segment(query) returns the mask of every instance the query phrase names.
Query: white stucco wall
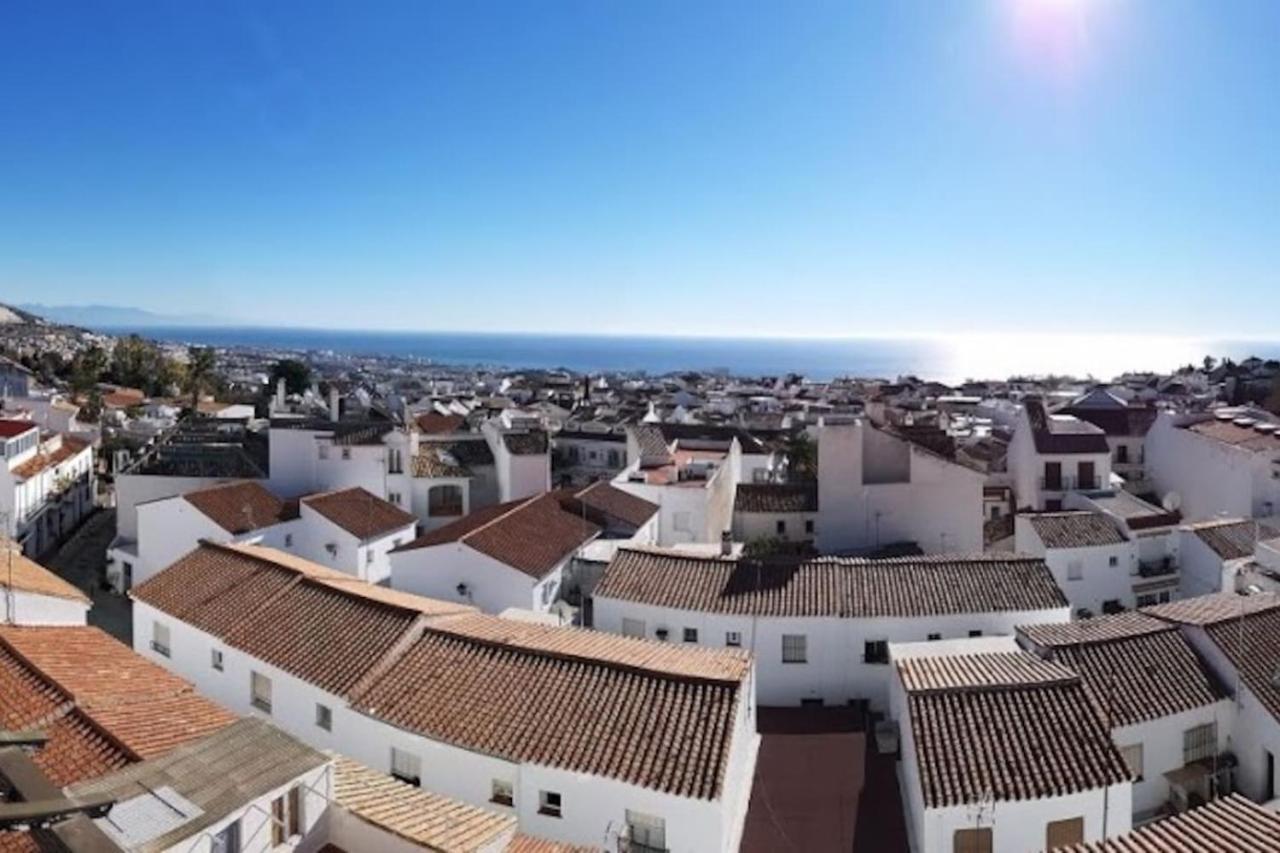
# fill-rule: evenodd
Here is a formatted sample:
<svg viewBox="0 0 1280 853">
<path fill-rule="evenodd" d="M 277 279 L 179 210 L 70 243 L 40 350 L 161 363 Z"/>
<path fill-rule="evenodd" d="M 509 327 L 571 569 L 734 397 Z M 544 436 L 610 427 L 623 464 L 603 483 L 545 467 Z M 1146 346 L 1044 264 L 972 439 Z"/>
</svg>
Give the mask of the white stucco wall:
<svg viewBox="0 0 1280 853">
<path fill-rule="evenodd" d="M 0 595 L 0 609 L 5 623 L 20 625 L 86 625 L 89 602 L 51 596 L 22 591 L 14 591 Z M 0 557 L 0 577 L 4 570 L 4 562 Z"/>
<path fill-rule="evenodd" d="M 396 589 L 446 601 L 471 604 L 487 613 L 498 614 L 509 608 L 532 609 L 539 612 L 546 611 L 546 606 L 541 603 L 541 584 L 547 582 L 559 585 L 563 564 L 542 578 L 538 579 L 479 552 L 462 543 L 452 542 L 394 553 L 390 557 L 391 572 L 390 585 Z M 459 595 L 458 585 L 465 585 L 467 594 Z"/>
</svg>

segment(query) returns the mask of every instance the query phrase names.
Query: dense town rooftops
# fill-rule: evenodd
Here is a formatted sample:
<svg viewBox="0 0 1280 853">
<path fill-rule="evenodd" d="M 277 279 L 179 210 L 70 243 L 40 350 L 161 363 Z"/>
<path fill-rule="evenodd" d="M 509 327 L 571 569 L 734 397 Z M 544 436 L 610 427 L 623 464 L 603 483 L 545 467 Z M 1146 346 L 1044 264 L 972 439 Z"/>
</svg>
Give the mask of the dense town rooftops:
<svg viewBox="0 0 1280 853">
<path fill-rule="evenodd" d="M 410 513 L 360 487 L 346 489 L 308 496 L 301 499 L 302 504 L 313 510 L 339 527 L 362 541 L 388 534 L 416 524 L 416 517 Z"/>
<path fill-rule="evenodd" d="M 347 700 L 365 713 L 419 734 L 514 761 L 526 761 L 607 776 L 684 796 L 716 797 L 725 768 L 736 711 L 751 667 L 746 652 L 685 647 L 584 630 L 529 624 L 476 613 L 472 609 L 374 587 L 354 580 L 333 581 L 333 572 L 263 547 L 205 545 L 133 590 L 134 597 L 251 655 Z"/>
<path fill-rule="evenodd" d="M 1089 502 L 1098 508 L 1123 520 L 1129 529 L 1135 531 L 1175 525 L 1181 521 L 1181 513 L 1175 510 L 1166 510 L 1149 503 L 1121 488 L 1109 492 L 1091 493 L 1088 498 Z"/>
<path fill-rule="evenodd" d="M 481 438 L 446 441 L 425 440 L 420 444 L 418 453 L 412 459 L 411 470 L 413 477 L 442 478 L 472 477 L 475 468 L 494 465 L 494 458 L 487 442 Z"/>
<path fill-rule="evenodd" d="M 1280 849 L 1280 815 L 1264 806 L 1252 802 L 1240 794 L 1231 794 L 1187 811 L 1146 824 L 1126 834 L 1109 839 L 1057 848 L 1053 853 L 1177 853 L 1184 851 L 1256 851 Z"/>
<path fill-rule="evenodd" d="M 1206 626 L 1230 620 L 1236 620 L 1248 615 L 1280 608 L 1280 594 L 1266 592 L 1247 596 L 1227 592 L 1204 595 L 1150 606 L 1142 609 L 1143 613 L 1168 622 L 1200 626 Z"/>
<path fill-rule="evenodd" d="M 242 718 L 200 739 L 182 745 L 162 756 L 71 786 L 66 793 L 73 797 L 111 797 L 117 803 L 108 817 L 96 819 L 99 827 L 124 848 L 139 853 L 168 850 L 185 840 L 190 839 L 256 800 L 329 763 L 330 759 L 262 719 Z"/>
<path fill-rule="evenodd" d="M 546 454 L 549 450 L 549 439 L 547 433 L 541 430 L 531 430 L 527 431 L 502 432 L 502 441 L 507 451 L 514 455 L 537 455 Z"/>
<path fill-rule="evenodd" d="M 1039 400 L 1027 400 L 1025 404 L 1036 451 L 1042 454 L 1082 454 L 1109 453 L 1105 432 L 1097 426 L 1069 415 L 1049 415 Z"/>
<path fill-rule="evenodd" d="M 259 482 L 245 481 L 217 485 L 187 493 L 181 498 L 229 533 L 238 535 L 280 523 L 298 517 L 298 505 L 296 501 L 282 501 Z"/>
<path fill-rule="evenodd" d="M 460 543 L 536 578 L 543 577 L 583 545 L 602 532 L 599 526 L 564 508 L 557 494 L 547 493 L 482 509 L 426 534 L 394 550 L 398 553 L 450 543 Z"/>
<path fill-rule="evenodd" d="M 466 419 L 463 415 L 457 414 L 447 415 L 436 412 L 428 412 L 417 415 L 413 422 L 421 433 L 428 435 L 450 435 L 464 430 L 466 425 Z"/>
<path fill-rule="evenodd" d="M 210 418 L 190 418 L 180 422 L 160 438 L 155 446 L 122 473 L 132 475 L 208 477 L 227 479 L 258 479 L 266 477 L 269 457 L 266 438 L 236 425 L 229 425 Z"/>
<path fill-rule="evenodd" d="M 0 540 L 0 587 L 37 595 L 44 595 L 89 604 L 91 600 L 83 591 L 24 555 L 20 547 L 11 541 Z"/>
<path fill-rule="evenodd" d="M 1021 653 L 997 653 L 956 656 L 962 659 L 948 663 L 938 658 L 906 659 L 897 665 L 906 685 L 909 681 L 922 686 L 906 694 L 925 807 L 932 808 L 961 805 L 986 799 L 1019 800 L 1062 795 L 1121 783 L 1131 776 L 1078 677 L 1061 666 Z"/>
<path fill-rule="evenodd" d="M 818 508 L 818 491 L 816 482 L 800 482 L 796 483 L 743 483 L 738 485 L 737 490 L 734 511 L 741 513 L 795 513 L 816 512 Z"/>
<path fill-rule="evenodd" d="M 1128 540 L 1107 516 L 1101 513 L 1086 511 L 1066 511 L 1028 514 L 1029 522 L 1045 546 L 1050 549 L 1100 547 L 1122 544 Z"/>
<path fill-rule="evenodd" d="M 1229 519 L 1199 522 L 1186 527 L 1222 560 L 1233 560 L 1254 556 L 1256 542 L 1280 536 L 1280 528 L 1271 523 L 1253 520 Z"/>
<path fill-rule="evenodd" d="M 1061 625 L 1028 626 L 1018 631 L 1046 650 L 1048 656 L 1081 675 L 1088 693 L 1113 726 L 1131 725 L 1209 705 L 1228 696 L 1219 679 L 1210 671 L 1175 625 L 1138 613 L 1125 613 Z"/>
<path fill-rule="evenodd" d="M 131 763 L 161 755 L 177 746 L 223 728 L 235 719 L 230 713 L 195 693 L 192 685 L 149 662 L 98 629 L 85 626 L 0 627 L 0 726 L 8 730 L 41 729 L 50 740 L 32 756 L 35 763 L 54 784 L 61 786 L 101 775 Z"/>
<path fill-rule="evenodd" d="M 762 616 L 916 617 L 961 613 L 1051 610 L 1068 606 L 1043 559 L 1008 555 L 947 555 L 882 558 L 780 558 L 758 559 L 696 556 L 662 549 L 619 549 L 596 588 L 595 596 L 686 610 Z"/>
</svg>

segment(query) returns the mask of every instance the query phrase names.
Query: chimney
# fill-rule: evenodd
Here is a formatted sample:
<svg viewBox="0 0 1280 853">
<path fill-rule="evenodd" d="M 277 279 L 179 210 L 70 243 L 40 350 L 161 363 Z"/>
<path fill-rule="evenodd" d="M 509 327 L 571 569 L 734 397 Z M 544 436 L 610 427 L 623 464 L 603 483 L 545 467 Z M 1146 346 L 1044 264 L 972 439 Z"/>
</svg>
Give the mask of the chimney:
<svg viewBox="0 0 1280 853">
<path fill-rule="evenodd" d="M 732 550 L 732 539 L 730 531 L 722 531 L 720 546 L 720 555 L 723 557 L 731 556 Z"/>
<path fill-rule="evenodd" d="M 338 389 L 332 385 L 329 390 L 329 401 L 330 417 L 331 421 L 336 422 L 340 421 L 340 398 Z"/>
<path fill-rule="evenodd" d="M 277 411 L 284 411 L 286 404 L 286 379 L 282 376 L 278 378 L 276 390 L 276 407 Z"/>
</svg>

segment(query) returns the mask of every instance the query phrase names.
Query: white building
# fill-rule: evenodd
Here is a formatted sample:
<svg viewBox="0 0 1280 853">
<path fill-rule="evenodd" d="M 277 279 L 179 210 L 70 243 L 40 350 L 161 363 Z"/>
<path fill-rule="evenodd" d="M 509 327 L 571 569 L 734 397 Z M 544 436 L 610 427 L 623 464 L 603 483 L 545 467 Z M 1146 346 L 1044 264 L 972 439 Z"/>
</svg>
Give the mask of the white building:
<svg viewBox="0 0 1280 853">
<path fill-rule="evenodd" d="M 742 483 L 738 485 L 734 507 L 733 526 L 734 541 L 745 542 L 773 540 L 790 543 L 812 544 L 815 540 L 818 515 L 818 484 L 814 482 L 792 483 Z"/>
<path fill-rule="evenodd" d="M 822 553 L 842 553 L 873 550 L 903 543 L 913 543 L 927 553 L 981 552 L 983 548 L 983 489 L 985 475 L 864 419 L 842 422 L 828 417 L 818 431 L 818 508 L 816 543 Z"/>
<path fill-rule="evenodd" d="M 1135 581 L 1141 582 L 1136 543 L 1127 536 L 1126 532 L 1102 512 L 1079 511 L 1021 513 L 1015 517 L 1015 548 L 1017 552 L 1043 558 L 1069 602 L 1073 614 L 1085 616 L 1116 612 L 1136 606 Z"/>
<path fill-rule="evenodd" d="M 1007 464 L 1019 509 L 1055 511 L 1064 508 L 1064 497 L 1071 492 L 1112 489 L 1111 449 L 1105 432 L 1101 428 L 1071 415 L 1049 414 L 1039 400 L 1027 400 L 1019 417 L 1008 449 Z"/>
<path fill-rule="evenodd" d="M 135 649 L 195 681 L 202 692 L 238 712 L 264 716 L 316 748 L 332 749 L 412 783 L 475 805 L 499 804 L 516 817 L 522 832 L 574 844 L 612 844 L 643 831 L 661 831 L 668 851 L 735 851 L 738 847 L 755 762 L 754 685 L 750 657 L 738 651 L 686 649 L 575 629 L 545 627 L 476 613 L 472 609 L 371 586 L 267 548 L 205 545 L 133 591 Z"/>
<path fill-rule="evenodd" d="M 857 558 L 773 559 L 757 560 L 693 555 L 672 550 L 619 550 L 593 593 L 593 625 L 600 630 L 682 644 L 749 649 L 756 658 L 759 702 L 770 707 L 816 703 L 839 705 L 862 700 L 876 709 L 886 708 L 891 677 L 887 648 L 892 643 L 1013 634 L 1017 625 L 1041 621 L 1068 621 L 1071 612 L 1043 560 L 1012 556 L 935 556 L 877 559 Z"/>
<path fill-rule="evenodd" d="M 11 541 L 0 541 L 0 590 L 3 594 L 3 602 L 0 606 L 0 616 L 5 625 L 85 625 L 91 601 L 84 592 L 29 558 Z"/>
<path fill-rule="evenodd" d="M 151 577 L 205 541 L 262 544 L 278 548 L 373 583 L 385 582 L 390 576 L 390 550 L 413 539 L 417 521 L 412 515 L 362 489 L 353 488 L 286 501 L 274 496 L 260 481 L 239 481 L 208 487 L 138 505 L 136 551 L 131 560 L 120 563 L 108 577 L 120 592 Z"/>
<path fill-rule="evenodd" d="M 588 518 L 585 512 L 575 512 L 565 505 L 567 497 L 559 492 L 487 507 L 398 547 L 391 555 L 391 586 L 396 589 L 443 600 L 473 605 L 484 612 L 498 614 L 510 608 L 546 612 L 557 599 L 567 567 L 582 547 L 599 536 L 603 528 Z"/>
<path fill-rule="evenodd" d="M 1225 686 L 1173 624 L 1133 612 L 1064 624 L 1025 626 L 1019 630 L 1019 640 L 1033 653 L 1062 664 L 1080 675 L 1086 691 L 1098 708 L 1135 779 L 1132 798 L 1135 821 L 1146 821 L 1162 813 L 1186 810 L 1189 802 L 1208 799 L 1226 790 L 1229 762 L 1220 756 L 1231 748 L 1235 708 Z M 1222 778 L 1214 782 L 1214 768 L 1221 768 Z"/>
<path fill-rule="evenodd" d="M 1076 672 L 1019 650 L 1010 638 L 1005 649 L 993 649 L 988 641 L 970 653 L 965 642 L 894 645 L 891 715 L 897 723 L 901 746 L 900 776 L 911 848 L 922 853 L 977 851 L 1020 853 L 1091 842 L 1125 833 L 1131 828 L 1132 788 L 1129 772 Z"/>
<path fill-rule="evenodd" d="M 1280 512 L 1280 421 L 1264 412 L 1230 409 L 1207 415 L 1177 415 L 1162 412 L 1148 434 L 1145 444 L 1147 470 L 1157 493 L 1179 507 L 1187 520 L 1194 521 L 1224 517 L 1247 518 L 1273 516 Z"/>
<path fill-rule="evenodd" d="M 1093 424 L 1104 432 L 1111 455 L 1111 470 L 1124 480 L 1124 489 L 1143 494 L 1149 487 L 1145 464 L 1145 438 L 1156 418 L 1156 409 L 1147 405 L 1132 405 L 1106 388 L 1098 387 L 1073 401 L 1067 406 L 1057 410 L 1057 414 L 1074 416 L 1080 420 Z"/>
<path fill-rule="evenodd" d="M 1275 519 L 1263 520 L 1226 518 L 1183 525 L 1179 530 L 1180 578 L 1180 594 L 1188 598 L 1219 592 L 1245 592 L 1261 544 L 1280 536 L 1280 522 Z"/>
<path fill-rule="evenodd" d="M 4 463 L 0 468 L 0 532 L 20 544 L 26 554 L 36 556 L 43 554 L 74 530 L 93 507 L 95 483 L 92 445 L 83 439 L 61 434 L 42 434 L 38 425 L 31 420 L 0 420 L 0 444 L 3 448 Z"/>
<path fill-rule="evenodd" d="M 601 429 L 585 429 L 563 429 L 554 435 L 552 441 L 557 464 L 558 475 L 575 484 L 583 484 L 602 479 L 611 479 L 627 465 L 627 439 L 624 433 Z"/>
<path fill-rule="evenodd" d="M 614 486 L 660 507 L 658 542 L 665 546 L 686 543 L 716 543 L 731 531 L 736 490 L 743 466 L 741 448 L 736 431 L 712 432 L 708 438 L 698 431 L 693 437 L 676 436 L 675 424 L 643 424 L 628 428 L 628 465 L 613 481 Z"/>
</svg>

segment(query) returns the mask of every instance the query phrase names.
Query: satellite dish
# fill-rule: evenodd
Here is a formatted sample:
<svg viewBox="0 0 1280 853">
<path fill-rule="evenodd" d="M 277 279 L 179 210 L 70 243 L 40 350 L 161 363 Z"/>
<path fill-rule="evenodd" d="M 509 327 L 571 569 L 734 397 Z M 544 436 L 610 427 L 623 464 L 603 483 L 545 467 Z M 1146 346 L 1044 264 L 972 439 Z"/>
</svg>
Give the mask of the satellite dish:
<svg viewBox="0 0 1280 853">
<path fill-rule="evenodd" d="M 1179 510 L 1182 502 L 1180 495 L 1176 492 L 1170 492 L 1163 498 L 1162 503 L 1163 508 L 1169 512 L 1175 512 Z"/>
</svg>

